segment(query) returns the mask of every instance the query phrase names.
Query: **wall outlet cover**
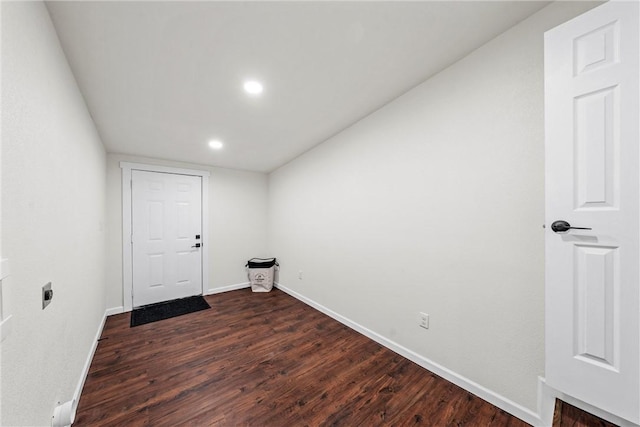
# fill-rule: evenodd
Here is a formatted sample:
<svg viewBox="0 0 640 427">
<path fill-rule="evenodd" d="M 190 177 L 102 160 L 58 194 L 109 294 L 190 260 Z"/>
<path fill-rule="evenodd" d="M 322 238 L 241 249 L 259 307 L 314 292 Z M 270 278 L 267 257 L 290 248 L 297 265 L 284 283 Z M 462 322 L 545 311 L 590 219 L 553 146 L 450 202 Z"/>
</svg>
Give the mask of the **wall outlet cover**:
<svg viewBox="0 0 640 427">
<path fill-rule="evenodd" d="M 43 286 L 42 289 L 42 309 L 44 310 L 51 302 L 53 298 L 52 284 L 53 283 L 49 282 Z"/>
<path fill-rule="evenodd" d="M 419 312 L 419 326 L 423 328 L 428 329 L 429 327 L 429 315 L 425 313 L 421 312 L 420 314 Z"/>
</svg>

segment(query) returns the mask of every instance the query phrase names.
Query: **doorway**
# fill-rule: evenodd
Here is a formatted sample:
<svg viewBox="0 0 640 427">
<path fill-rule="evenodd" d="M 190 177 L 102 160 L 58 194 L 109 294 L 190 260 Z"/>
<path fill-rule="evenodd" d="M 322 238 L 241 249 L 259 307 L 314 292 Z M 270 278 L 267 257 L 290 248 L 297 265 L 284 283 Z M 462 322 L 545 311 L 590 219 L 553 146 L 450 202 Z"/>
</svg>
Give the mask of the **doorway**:
<svg viewBox="0 0 640 427">
<path fill-rule="evenodd" d="M 123 301 L 124 311 L 131 311 L 134 307 L 201 294 L 207 289 L 208 267 L 208 172 L 150 165 L 121 162 L 122 174 L 123 218 Z"/>
</svg>

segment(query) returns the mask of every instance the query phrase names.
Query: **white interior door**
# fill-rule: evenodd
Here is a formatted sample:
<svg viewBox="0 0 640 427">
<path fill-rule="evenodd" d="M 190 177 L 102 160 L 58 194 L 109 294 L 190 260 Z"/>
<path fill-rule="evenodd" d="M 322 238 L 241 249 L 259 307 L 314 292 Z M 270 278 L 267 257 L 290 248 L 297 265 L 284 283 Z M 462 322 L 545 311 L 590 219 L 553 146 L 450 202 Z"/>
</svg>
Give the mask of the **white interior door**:
<svg viewBox="0 0 640 427">
<path fill-rule="evenodd" d="M 202 177 L 195 176 L 132 170 L 132 217 L 133 303 L 134 307 L 185 297 L 202 294 Z"/>
<path fill-rule="evenodd" d="M 638 21 L 640 17 L 637 2 L 611 1 L 545 33 L 546 202 L 546 381 L 551 387 L 610 413 L 636 423 L 640 422 L 640 375 L 639 210 L 639 114 Z M 551 225 L 558 220 L 564 220 L 572 226 L 591 228 L 586 230 L 553 231 Z"/>
</svg>

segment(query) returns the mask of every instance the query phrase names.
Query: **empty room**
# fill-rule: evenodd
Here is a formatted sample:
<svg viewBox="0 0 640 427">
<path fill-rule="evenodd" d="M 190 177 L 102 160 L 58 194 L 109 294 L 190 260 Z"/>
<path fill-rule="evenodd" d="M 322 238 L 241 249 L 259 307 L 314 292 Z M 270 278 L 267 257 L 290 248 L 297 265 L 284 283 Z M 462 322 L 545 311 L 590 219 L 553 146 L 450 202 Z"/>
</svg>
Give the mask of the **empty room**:
<svg viewBox="0 0 640 427">
<path fill-rule="evenodd" d="M 617 426 L 640 426 L 640 8 L 638 1 L 1 1 L 0 292 L 0 425 L 5 426 Z"/>
</svg>

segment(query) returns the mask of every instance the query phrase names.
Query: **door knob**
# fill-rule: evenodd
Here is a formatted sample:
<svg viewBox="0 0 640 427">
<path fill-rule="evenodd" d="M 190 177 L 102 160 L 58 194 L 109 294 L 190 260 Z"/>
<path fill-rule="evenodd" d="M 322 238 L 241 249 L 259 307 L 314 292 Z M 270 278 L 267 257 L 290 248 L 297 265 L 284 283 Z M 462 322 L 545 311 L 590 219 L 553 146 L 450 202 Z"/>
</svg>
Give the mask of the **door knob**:
<svg viewBox="0 0 640 427">
<path fill-rule="evenodd" d="M 569 231 L 570 229 L 591 230 L 591 228 L 581 227 L 573 227 L 566 221 L 562 220 L 558 220 L 554 222 L 553 222 L 551 226 L 552 231 L 556 232 L 557 233 L 561 233 Z"/>
<path fill-rule="evenodd" d="M 200 248 L 201 246 L 201 244 L 200 243 L 196 243 L 196 244 L 190 247 L 195 248 Z"/>
</svg>

